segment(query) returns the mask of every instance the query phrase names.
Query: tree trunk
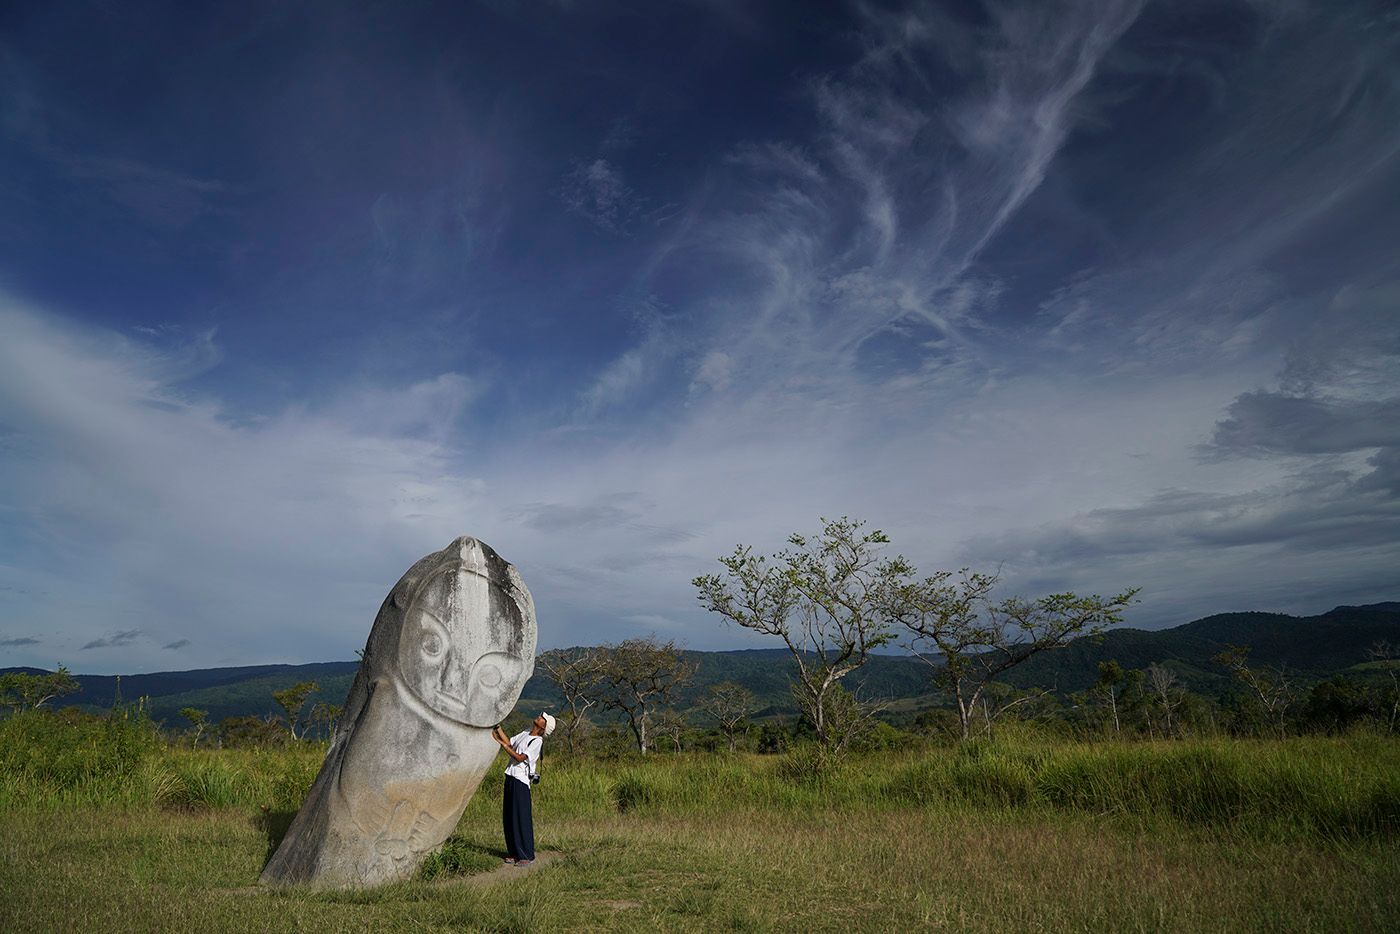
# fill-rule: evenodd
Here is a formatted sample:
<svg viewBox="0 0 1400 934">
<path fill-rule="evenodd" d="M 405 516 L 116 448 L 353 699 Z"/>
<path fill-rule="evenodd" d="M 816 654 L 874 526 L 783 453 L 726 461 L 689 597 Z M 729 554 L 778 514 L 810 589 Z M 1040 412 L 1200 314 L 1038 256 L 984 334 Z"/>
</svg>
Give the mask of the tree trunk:
<svg viewBox="0 0 1400 934">
<path fill-rule="evenodd" d="M 958 707 L 960 722 L 961 740 L 965 742 L 971 739 L 971 729 L 970 725 L 981 690 L 974 691 L 970 698 L 964 696 L 962 684 L 958 683 L 955 687 L 955 697 Z"/>
</svg>

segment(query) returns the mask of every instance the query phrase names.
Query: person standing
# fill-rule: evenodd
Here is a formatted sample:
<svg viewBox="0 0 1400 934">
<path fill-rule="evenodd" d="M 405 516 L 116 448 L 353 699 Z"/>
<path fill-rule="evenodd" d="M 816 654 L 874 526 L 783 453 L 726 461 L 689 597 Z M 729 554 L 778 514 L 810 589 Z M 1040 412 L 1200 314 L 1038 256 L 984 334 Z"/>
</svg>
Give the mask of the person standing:
<svg viewBox="0 0 1400 934">
<path fill-rule="evenodd" d="M 548 713 L 541 713 L 533 722 L 531 729 L 508 738 L 499 725 L 493 728 L 492 735 L 505 750 L 511 760 L 505 771 L 503 802 L 503 826 L 507 855 L 504 862 L 520 866 L 529 865 L 535 858 L 531 800 L 532 777 L 536 776 L 544 737 L 550 736 L 555 727 L 556 719 Z"/>
</svg>

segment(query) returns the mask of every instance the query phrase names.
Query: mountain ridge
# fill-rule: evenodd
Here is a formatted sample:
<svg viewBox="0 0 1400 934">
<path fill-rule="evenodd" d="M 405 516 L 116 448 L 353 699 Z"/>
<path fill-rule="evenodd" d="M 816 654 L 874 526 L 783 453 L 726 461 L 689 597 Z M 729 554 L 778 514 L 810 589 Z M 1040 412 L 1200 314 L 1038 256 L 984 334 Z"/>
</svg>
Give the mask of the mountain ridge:
<svg viewBox="0 0 1400 934">
<path fill-rule="evenodd" d="M 1017 687 L 1041 686 L 1062 693 L 1083 690 L 1095 681 L 1098 663 L 1113 657 L 1126 668 L 1142 668 L 1154 663 L 1172 666 L 1188 688 L 1212 691 L 1229 681 L 1227 673 L 1210 660 L 1228 645 L 1249 645 L 1251 663 L 1288 668 L 1307 678 L 1322 678 L 1366 663 L 1366 648 L 1380 639 L 1400 644 L 1400 602 L 1388 601 L 1375 604 L 1343 606 L 1312 616 L 1246 611 L 1214 614 L 1159 631 L 1119 627 L 1095 637 L 1081 637 L 1062 649 L 1040 653 L 1006 674 L 1003 680 Z M 112 705 L 119 681 L 122 698 L 147 697 L 153 718 L 172 720 L 187 706 L 209 711 L 211 721 L 238 715 L 262 716 L 280 712 L 270 694 L 298 681 L 315 680 L 321 688 L 310 700 L 339 704 L 347 693 L 359 661 L 273 664 L 115 675 L 74 675 L 83 690 L 64 699 L 66 705 L 100 709 Z M 686 655 L 698 665 L 696 678 L 681 700 L 693 703 L 708 685 L 727 680 L 749 687 L 769 713 L 793 709 L 788 687 L 792 665 L 783 646 L 711 651 L 686 650 Z M 879 653 L 853 678 L 866 695 L 888 700 L 905 700 L 921 707 L 934 702 L 929 666 L 909 654 Z M 556 705 L 560 699 L 550 683 L 537 672 L 524 687 L 522 705 Z M 3 668 L 0 672 L 40 670 L 31 668 Z"/>
</svg>

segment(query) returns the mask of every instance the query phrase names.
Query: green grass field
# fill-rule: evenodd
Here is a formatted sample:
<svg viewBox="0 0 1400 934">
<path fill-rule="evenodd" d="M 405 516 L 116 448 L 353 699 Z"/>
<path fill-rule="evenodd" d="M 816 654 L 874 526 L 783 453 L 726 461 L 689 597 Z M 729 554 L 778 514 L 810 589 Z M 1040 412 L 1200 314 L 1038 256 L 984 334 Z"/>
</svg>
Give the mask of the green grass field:
<svg viewBox="0 0 1400 934">
<path fill-rule="evenodd" d="M 495 770 L 470 804 L 453 838 L 413 882 L 362 893 L 272 892 L 255 886 L 262 863 L 319 764 L 322 749 L 194 751 L 156 747 L 104 771 L 21 758 L 11 735 L 0 786 L 0 930 L 73 931 L 176 930 L 892 930 L 1375 930 L 1400 928 L 1400 744 L 1386 737 L 1095 745 L 1022 741 L 856 758 L 833 766 L 803 750 L 784 756 L 653 755 L 642 760 L 549 759 L 534 802 L 539 846 L 556 854 L 548 865 L 483 886 L 472 879 L 499 866 L 500 774 Z"/>
</svg>

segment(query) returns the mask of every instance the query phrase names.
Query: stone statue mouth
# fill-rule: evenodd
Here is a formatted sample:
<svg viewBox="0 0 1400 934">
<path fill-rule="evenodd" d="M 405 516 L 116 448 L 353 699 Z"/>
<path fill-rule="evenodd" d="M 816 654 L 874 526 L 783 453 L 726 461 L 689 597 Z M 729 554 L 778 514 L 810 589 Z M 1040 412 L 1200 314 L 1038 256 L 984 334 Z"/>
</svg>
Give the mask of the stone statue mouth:
<svg viewBox="0 0 1400 934">
<path fill-rule="evenodd" d="M 458 697 L 450 693 L 438 689 L 435 693 L 438 700 L 452 708 L 462 711 L 466 710 L 467 706 L 466 702 Z"/>
</svg>

